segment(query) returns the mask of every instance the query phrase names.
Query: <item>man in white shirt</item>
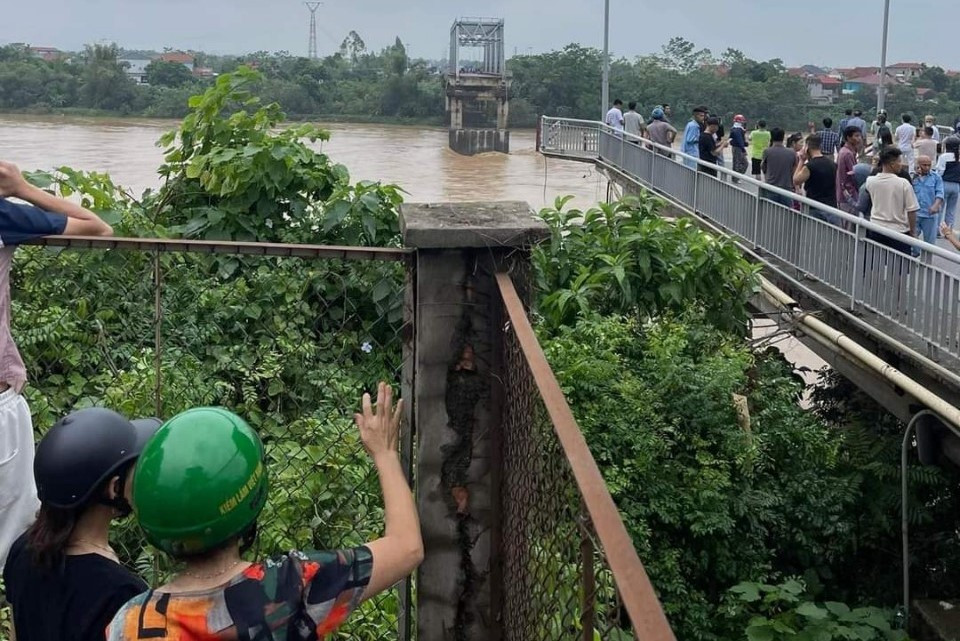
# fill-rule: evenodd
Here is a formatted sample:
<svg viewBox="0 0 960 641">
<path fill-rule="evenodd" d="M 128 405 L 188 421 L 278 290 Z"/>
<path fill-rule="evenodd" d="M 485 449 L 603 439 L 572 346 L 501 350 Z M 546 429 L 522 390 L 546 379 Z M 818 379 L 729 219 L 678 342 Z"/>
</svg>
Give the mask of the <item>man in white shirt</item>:
<svg viewBox="0 0 960 641">
<path fill-rule="evenodd" d="M 881 152 L 879 160 L 882 170 L 880 174 L 868 178 L 865 184 L 859 207 L 861 212 L 869 215 L 872 222 L 895 233 L 889 235 L 867 230 L 868 239 L 908 255 L 911 253 L 911 246 L 897 239 L 897 234 L 904 234 L 912 237 L 916 235 L 917 221 L 917 213 L 920 208 L 914 189 L 910 182 L 896 175 L 902 170 L 902 152 L 894 147 L 886 147 Z"/>
<path fill-rule="evenodd" d="M 623 102 L 619 99 L 615 99 L 613 105 L 613 106 L 607 113 L 605 120 L 605 124 L 618 131 L 623 131 L 624 127 L 624 116 L 622 110 Z"/>
<path fill-rule="evenodd" d="M 903 114 L 902 119 L 902 123 L 895 131 L 895 141 L 903 156 L 902 160 L 908 164 L 909 173 L 914 173 L 915 156 L 914 149 L 914 144 L 916 140 L 916 129 L 911 123 L 913 117 L 909 114 Z"/>
<path fill-rule="evenodd" d="M 628 106 L 628 111 L 623 115 L 624 123 L 624 131 L 630 135 L 629 140 L 635 143 L 639 143 L 638 139 L 646 137 L 647 126 L 640 114 L 636 110 L 637 102 L 630 102 Z"/>
<path fill-rule="evenodd" d="M 924 126 L 933 128 L 933 134 L 932 139 L 938 143 L 942 142 L 941 141 L 941 135 L 939 129 L 936 125 L 936 118 L 932 115 L 926 115 L 924 121 Z"/>
</svg>

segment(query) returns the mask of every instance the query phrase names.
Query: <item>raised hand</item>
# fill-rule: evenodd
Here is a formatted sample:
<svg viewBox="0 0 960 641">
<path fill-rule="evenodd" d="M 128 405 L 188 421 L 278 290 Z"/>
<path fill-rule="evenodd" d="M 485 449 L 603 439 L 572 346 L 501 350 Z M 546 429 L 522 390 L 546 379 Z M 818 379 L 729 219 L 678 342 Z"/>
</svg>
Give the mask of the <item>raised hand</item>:
<svg viewBox="0 0 960 641">
<path fill-rule="evenodd" d="M 0 161 L 0 197 L 18 196 L 22 193 L 27 184 L 18 167 L 12 163 Z"/>
<path fill-rule="evenodd" d="M 393 390 L 387 383 L 381 382 L 378 386 L 376 406 L 373 406 L 370 394 L 364 394 L 362 400 L 362 411 L 354 415 L 355 421 L 360 433 L 360 437 L 367 452 L 374 458 L 387 453 L 397 453 L 399 441 L 399 429 L 403 406 L 403 401 L 399 400 L 394 408 L 393 403 Z"/>
</svg>

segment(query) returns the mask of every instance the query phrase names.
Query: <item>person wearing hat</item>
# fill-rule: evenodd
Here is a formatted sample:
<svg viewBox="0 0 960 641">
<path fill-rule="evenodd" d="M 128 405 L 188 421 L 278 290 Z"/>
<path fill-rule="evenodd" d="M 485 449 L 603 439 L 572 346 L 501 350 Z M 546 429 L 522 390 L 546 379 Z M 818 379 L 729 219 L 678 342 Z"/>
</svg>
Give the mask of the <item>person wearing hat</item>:
<svg viewBox="0 0 960 641">
<path fill-rule="evenodd" d="M 143 419 L 132 422 L 109 409 L 89 408 L 74 412 L 57 422 L 41 440 L 36 449 L 34 469 L 40 503 L 36 521 L 13 545 L 3 574 L 7 599 L 12 608 L 14 630 L 22 641 L 103 641 L 106 626 L 124 602 L 148 588 L 142 579 L 123 567 L 109 541 L 112 520 L 130 515 L 131 472 L 137 457 L 162 423 L 157 419 Z"/>
<path fill-rule="evenodd" d="M 650 125 L 647 125 L 647 133 L 651 141 L 665 147 L 672 147 L 678 131 L 668 122 L 664 111 L 660 106 L 652 110 Z M 656 148 L 657 153 L 664 155 L 669 155 L 671 153 L 661 148 Z"/>
<path fill-rule="evenodd" d="M 240 417 L 222 408 L 198 408 L 186 411 L 165 423 L 146 447 L 136 467 L 132 493 L 137 519 L 148 541 L 185 565 L 166 585 L 138 596 L 122 607 L 108 627 L 107 641 L 206 639 L 317 640 L 333 632 L 361 602 L 375 596 L 409 575 L 423 559 L 423 547 L 416 509 L 397 451 L 402 402 L 393 407 L 391 387 L 380 383 L 375 410 L 369 394 L 362 398 L 362 412 L 354 416 L 362 441 L 377 468 L 384 500 L 385 536 L 360 547 L 333 551 L 295 551 L 271 560 L 248 562 L 241 555 L 255 540 L 257 520 L 268 496 L 268 478 L 263 445 L 256 432 Z"/>
<path fill-rule="evenodd" d="M 730 146 L 732 147 L 733 159 L 733 168 L 737 173 L 744 174 L 748 171 L 749 163 L 747 148 L 747 133 L 745 128 L 746 118 L 740 114 L 734 115 L 734 123 L 730 133 Z"/>
<path fill-rule="evenodd" d="M 682 142 L 682 152 L 688 156 L 693 157 L 684 159 L 684 164 L 692 169 L 696 169 L 698 164 L 695 159 L 699 158 L 700 137 L 704 130 L 704 124 L 708 114 L 708 108 L 704 106 L 698 106 L 693 109 L 691 119 L 686 126 Z"/>
</svg>

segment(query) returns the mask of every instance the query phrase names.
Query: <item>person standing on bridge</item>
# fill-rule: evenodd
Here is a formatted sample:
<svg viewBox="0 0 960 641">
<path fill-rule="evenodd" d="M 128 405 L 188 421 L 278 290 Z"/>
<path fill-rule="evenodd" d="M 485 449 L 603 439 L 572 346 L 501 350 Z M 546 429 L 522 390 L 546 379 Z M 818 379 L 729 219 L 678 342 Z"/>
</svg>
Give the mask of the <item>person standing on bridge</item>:
<svg viewBox="0 0 960 641">
<path fill-rule="evenodd" d="M 639 145 L 639 139 L 646 137 L 647 128 L 640 114 L 636 111 L 637 103 L 632 101 L 628 106 L 628 110 L 623 116 L 625 133 L 630 135 L 629 141 Z"/>
<path fill-rule="evenodd" d="M 770 131 L 766 130 L 766 121 L 761 119 L 757 124 L 757 128 L 749 134 L 748 139 L 750 146 L 750 154 L 753 178 L 759 182 L 762 178 L 762 161 L 765 150 L 770 147 L 771 137 Z"/>
<path fill-rule="evenodd" d="M 846 126 L 855 126 L 859 128 L 861 132 L 861 150 L 866 143 L 868 130 L 866 121 L 862 118 L 862 111 L 856 110 Z"/>
<path fill-rule="evenodd" d="M 856 215 L 860 191 L 854 171 L 857 161 L 858 151 L 862 142 L 862 134 L 858 127 L 848 126 L 843 131 L 844 146 L 840 150 L 837 160 L 836 189 L 836 196 L 839 209 L 851 215 Z"/>
<path fill-rule="evenodd" d="M 841 132 L 837 132 L 832 129 L 833 121 L 829 116 L 822 120 L 823 128 L 817 132 L 821 142 L 821 151 L 823 156 L 831 160 L 835 160 L 835 155 L 842 145 L 841 136 Z"/>
<path fill-rule="evenodd" d="M 623 102 L 619 99 L 615 99 L 612 107 L 608 112 L 605 118 L 605 124 L 618 132 L 622 132 L 624 129 L 624 115 L 622 111 Z"/>
<path fill-rule="evenodd" d="M 771 130 L 771 146 L 764 151 L 762 163 L 762 170 L 767 184 L 777 187 L 782 190 L 793 192 L 794 188 L 793 178 L 797 161 L 797 153 L 793 148 L 789 148 L 784 145 L 785 133 L 783 129 L 776 127 Z M 761 196 L 787 207 L 793 207 L 793 199 L 789 195 L 764 190 Z"/>
<path fill-rule="evenodd" d="M 917 234 L 922 236 L 925 242 L 932 244 L 936 243 L 939 226 L 939 220 L 945 197 L 943 180 L 938 174 L 932 171 L 932 160 L 930 156 L 920 155 L 917 159 L 917 172 L 912 181 L 916 197 L 920 207 L 917 213 Z"/>
<path fill-rule="evenodd" d="M 730 146 L 732 147 L 733 159 L 733 167 L 734 171 L 741 174 L 746 174 L 748 167 L 747 138 L 747 133 L 745 127 L 746 119 L 742 114 L 737 114 L 734 118 L 734 124 L 730 133 Z"/>
<path fill-rule="evenodd" d="M 18 245 L 32 239 L 50 235 L 106 236 L 112 234 L 112 229 L 95 214 L 77 204 L 54 196 L 28 183 L 15 165 L 0 160 L 0 463 L 0 570 L 2 570 L 11 546 L 34 520 L 39 504 L 34 478 L 34 434 L 30 410 L 22 394 L 27 381 L 26 368 L 11 333 L 10 272 L 14 253 Z M 15 203 L 7 198 L 15 198 L 30 204 Z"/>
<path fill-rule="evenodd" d="M 960 205 L 960 137 L 951 136 L 944 139 L 944 153 L 939 156 L 935 171 L 944 179 L 945 205 L 941 222 L 951 229 L 954 227 L 957 210 Z"/>
<path fill-rule="evenodd" d="M 941 142 L 941 135 L 939 129 L 936 124 L 936 120 L 935 116 L 931 115 L 926 115 L 924 119 L 924 127 L 932 128 L 933 132 L 932 139 L 939 143 Z"/>
<path fill-rule="evenodd" d="M 818 133 L 807 137 L 804 155 L 806 159 L 805 163 L 798 168 L 793 177 L 794 185 L 799 189 L 804 188 L 808 198 L 823 204 L 827 207 L 835 209 L 837 205 L 836 196 L 836 177 L 837 167 L 833 160 L 825 156 L 822 152 L 822 141 Z M 839 224 L 838 217 L 834 214 L 811 207 L 809 214 L 832 224 Z"/>
<path fill-rule="evenodd" d="M 907 164 L 909 174 L 914 174 L 915 153 L 913 146 L 916 140 L 916 129 L 911 123 L 913 117 L 909 114 L 902 114 L 902 124 L 896 129 L 895 133 L 896 143 L 902 154 L 903 159 Z"/>
<path fill-rule="evenodd" d="M 666 120 L 665 114 L 662 108 L 658 107 L 652 111 L 651 123 L 647 127 L 648 138 L 653 142 L 666 147 L 672 147 L 674 141 L 678 131 Z M 672 157 L 672 154 L 664 149 L 656 148 L 656 152 L 662 155 L 667 155 Z"/>
<path fill-rule="evenodd" d="M 879 174 L 868 178 L 858 204 L 858 210 L 865 215 L 869 214 L 870 221 L 889 230 L 888 235 L 867 229 L 867 238 L 901 253 L 910 255 L 912 251 L 910 244 L 897 239 L 897 235 L 915 236 L 917 227 L 917 213 L 920 208 L 913 186 L 906 180 L 898 175 L 902 169 L 903 157 L 901 150 L 896 147 L 886 147 L 881 152 L 879 161 L 883 171 Z"/>
<path fill-rule="evenodd" d="M 720 164 L 719 159 L 728 143 L 728 141 L 719 142 L 717 138 L 717 132 L 720 125 L 720 120 L 716 117 L 709 117 L 706 122 L 706 128 L 700 136 L 699 145 L 699 158 L 705 163 L 699 165 L 698 171 L 716 177 L 717 173 L 716 166 Z"/>
<path fill-rule="evenodd" d="M 693 109 L 692 117 L 685 128 L 682 144 L 682 152 L 688 156 L 699 159 L 700 138 L 708 111 L 707 107 L 703 106 L 699 106 Z M 684 160 L 684 164 L 692 169 L 696 169 L 697 165 L 695 160 L 688 158 Z"/>
</svg>

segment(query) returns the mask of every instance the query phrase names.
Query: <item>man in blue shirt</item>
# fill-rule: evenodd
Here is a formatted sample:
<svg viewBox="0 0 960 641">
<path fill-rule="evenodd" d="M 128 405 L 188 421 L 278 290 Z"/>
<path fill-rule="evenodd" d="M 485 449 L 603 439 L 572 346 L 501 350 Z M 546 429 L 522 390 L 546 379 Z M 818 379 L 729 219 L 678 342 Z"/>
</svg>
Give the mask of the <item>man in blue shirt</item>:
<svg viewBox="0 0 960 641">
<path fill-rule="evenodd" d="M 681 149 L 683 153 L 694 158 L 699 158 L 699 150 L 700 136 L 703 130 L 703 124 L 707 116 L 708 110 L 706 106 L 699 106 L 694 108 L 692 118 L 685 127 L 683 140 Z M 696 170 L 697 164 L 695 160 L 684 158 L 684 164 L 692 169 Z"/>
<path fill-rule="evenodd" d="M 0 571 L 4 565 L 10 546 L 32 522 L 39 507 L 33 472 L 34 436 L 30 410 L 21 392 L 27 381 L 26 368 L 11 334 L 10 273 L 14 251 L 19 244 L 47 235 L 103 236 L 112 234 L 112 229 L 95 214 L 75 203 L 59 198 L 28 184 L 16 166 L 0 159 L 0 463 Z M 7 199 L 14 198 L 22 202 Z"/>
<path fill-rule="evenodd" d="M 940 175 L 932 171 L 932 159 L 927 156 L 921 156 L 916 160 L 917 173 L 913 180 L 913 186 L 920 208 L 917 212 L 917 218 L 918 234 L 922 234 L 924 242 L 936 244 L 939 219 L 939 214 L 944 204 L 945 194 L 943 181 Z"/>
</svg>

